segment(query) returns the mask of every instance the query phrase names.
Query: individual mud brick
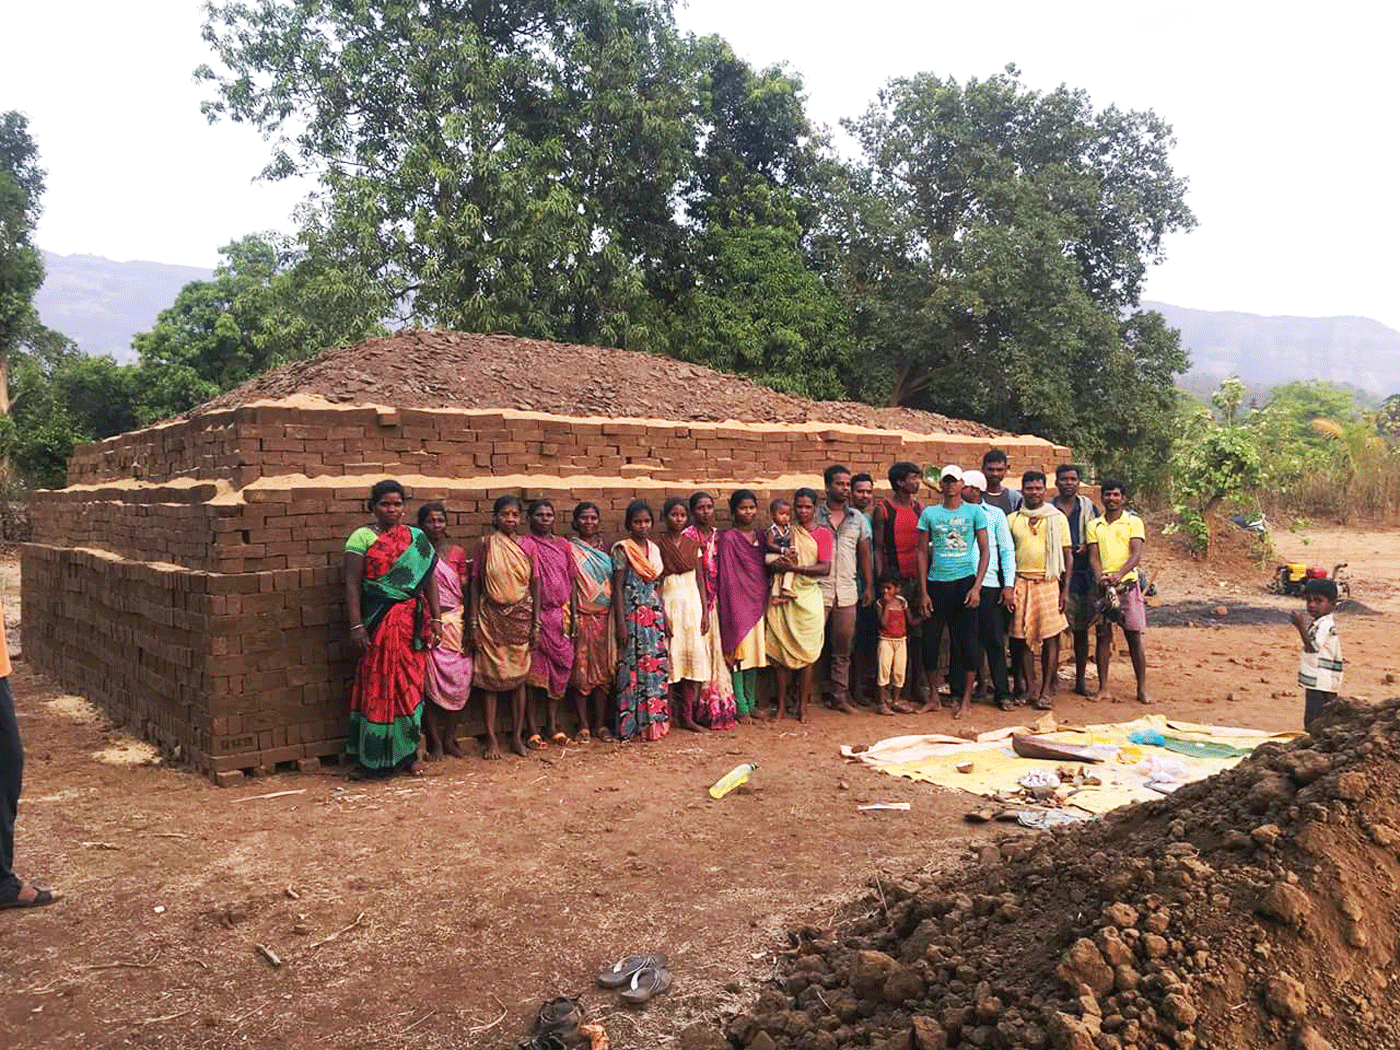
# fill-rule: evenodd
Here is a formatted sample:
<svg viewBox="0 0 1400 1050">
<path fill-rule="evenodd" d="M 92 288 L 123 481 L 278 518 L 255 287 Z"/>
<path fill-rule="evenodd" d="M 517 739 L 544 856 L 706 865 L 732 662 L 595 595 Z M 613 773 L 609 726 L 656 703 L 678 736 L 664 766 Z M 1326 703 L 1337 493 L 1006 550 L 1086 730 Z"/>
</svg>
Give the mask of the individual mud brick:
<svg viewBox="0 0 1400 1050">
<path fill-rule="evenodd" d="M 247 778 L 241 769 L 230 769 L 213 772 L 212 778 L 215 784 L 220 787 L 237 787 L 242 785 Z"/>
</svg>

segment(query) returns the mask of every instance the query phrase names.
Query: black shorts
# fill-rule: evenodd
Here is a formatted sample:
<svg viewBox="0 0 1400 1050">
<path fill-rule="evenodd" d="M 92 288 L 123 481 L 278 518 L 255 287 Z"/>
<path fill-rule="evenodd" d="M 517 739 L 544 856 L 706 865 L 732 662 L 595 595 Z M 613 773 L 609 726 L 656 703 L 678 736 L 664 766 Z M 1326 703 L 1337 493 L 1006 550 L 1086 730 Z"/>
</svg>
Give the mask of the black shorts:
<svg viewBox="0 0 1400 1050">
<path fill-rule="evenodd" d="M 1305 689 L 1305 708 L 1304 723 L 1305 729 L 1309 728 L 1314 719 L 1321 715 L 1325 706 L 1335 700 L 1338 695 L 1334 692 L 1325 692 L 1313 689 Z"/>
<path fill-rule="evenodd" d="M 978 651 L 978 611 L 965 606 L 965 599 L 976 580 L 973 575 L 954 581 L 928 581 L 926 585 L 933 610 L 923 630 L 923 664 L 928 671 L 938 670 L 942 635 L 946 626 L 949 637 L 950 669 L 974 669 L 980 666 L 980 655 Z"/>
</svg>

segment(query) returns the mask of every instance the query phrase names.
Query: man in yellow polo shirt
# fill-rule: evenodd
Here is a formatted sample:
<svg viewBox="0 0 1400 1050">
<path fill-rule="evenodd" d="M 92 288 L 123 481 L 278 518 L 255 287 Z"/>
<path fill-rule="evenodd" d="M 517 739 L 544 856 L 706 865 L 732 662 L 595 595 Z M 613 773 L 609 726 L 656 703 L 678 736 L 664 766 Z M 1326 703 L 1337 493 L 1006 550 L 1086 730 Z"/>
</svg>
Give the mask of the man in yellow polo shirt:
<svg viewBox="0 0 1400 1050">
<path fill-rule="evenodd" d="M 1146 626 L 1145 608 L 1136 571 L 1145 545 L 1145 531 L 1141 518 L 1126 509 L 1126 486 L 1122 481 L 1110 478 L 1104 480 L 1101 486 L 1105 514 L 1090 522 L 1085 533 L 1093 575 L 1099 582 L 1104 599 L 1104 612 L 1097 629 L 1096 650 L 1099 689 L 1096 700 L 1112 699 L 1108 686 L 1114 620 L 1118 622 L 1124 632 L 1136 678 L 1138 703 L 1153 703 L 1146 690 L 1146 663 L 1143 637 Z"/>
<path fill-rule="evenodd" d="M 13 870 L 14 846 L 14 828 L 22 782 L 23 752 L 10 684 L 11 665 L 3 624 L 4 615 L 3 602 L 0 602 L 0 910 L 40 907 L 59 900 L 59 894 L 24 883 L 15 876 Z"/>
</svg>

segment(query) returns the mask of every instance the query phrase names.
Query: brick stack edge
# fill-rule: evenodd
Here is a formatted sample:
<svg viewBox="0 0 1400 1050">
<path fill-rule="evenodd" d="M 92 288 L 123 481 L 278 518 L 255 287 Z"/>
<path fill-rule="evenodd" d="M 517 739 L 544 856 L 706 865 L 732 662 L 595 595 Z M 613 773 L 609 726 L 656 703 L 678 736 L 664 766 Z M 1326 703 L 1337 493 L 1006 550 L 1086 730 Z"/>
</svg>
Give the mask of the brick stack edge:
<svg viewBox="0 0 1400 1050">
<path fill-rule="evenodd" d="M 22 545 L 23 653 L 32 664 L 210 775 L 336 755 L 342 750 L 351 662 L 341 591 L 340 554 L 348 532 L 368 519 L 363 503 L 369 484 L 386 475 L 403 479 L 412 506 L 425 499 L 447 499 L 455 539 L 469 546 L 488 528 L 492 501 L 503 493 L 550 498 L 563 510 L 586 498 L 602 507 L 607 535 L 620 534 L 622 511 L 632 498 L 660 499 L 704 486 L 722 499 L 737 487 L 754 488 L 763 501 L 800 483 L 817 484 L 823 466 L 838 461 L 881 478 L 892 461 L 973 463 L 994 443 L 1008 451 L 1015 470 L 1054 467 L 1069 451 L 1036 438 L 989 439 L 808 424 L 724 424 L 575 418 L 495 410 L 426 410 L 258 405 L 213 412 L 80 447 L 69 461 L 68 489 L 36 493 L 31 507 L 35 542 Z"/>
</svg>

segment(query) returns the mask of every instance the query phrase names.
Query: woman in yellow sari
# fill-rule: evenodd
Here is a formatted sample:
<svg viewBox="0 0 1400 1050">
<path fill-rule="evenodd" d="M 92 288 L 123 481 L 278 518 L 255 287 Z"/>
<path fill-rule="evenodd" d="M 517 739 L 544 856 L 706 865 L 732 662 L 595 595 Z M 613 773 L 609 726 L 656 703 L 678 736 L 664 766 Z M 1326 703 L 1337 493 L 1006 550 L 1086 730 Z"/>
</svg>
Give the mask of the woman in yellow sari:
<svg viewBox="0 0 1400 1050">
<path fill-rule="evenodd" d="M 495 735 L 498 694 L 509 693 L 512 697 L 513 749 L 522 756 L 528 753 L 521 733 L 525 719 L 525 684 L 530 670 L 532 653 L 540 626 L 540 586 L 533 559 L 517 539 L 522 513 L 521 501 L 508 494 L 497 499 L 493 509 L 494 532 L 482 540 L 475 559 L 470 591 L 470 644 L 475 649 L 474 684 L 483 691 L 487 737 L 484 758 L 499 759 L 501 755 Z"/>
<path fill-rule="evenodd" d="M 798 680 L 797 719 L 805 723 L 807 704 L 813 692 L 815 665 L 823 649 L 825 610 L 817 579 L 829 575 L 835 540 L 829 529 L 814 524 L 818 496 L 812 489 L 802 488 L 794 494 L 793 507 L 796 520 L 793 529 L 793 545 L 785 554 L 785 570 L 794 574 L 792 597 L 770 605 L 767 616 L 767 653 L 769 662 L 775 669 L 778 719 L 784 718 L 794 672 Z"/>
</svg>

